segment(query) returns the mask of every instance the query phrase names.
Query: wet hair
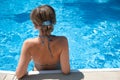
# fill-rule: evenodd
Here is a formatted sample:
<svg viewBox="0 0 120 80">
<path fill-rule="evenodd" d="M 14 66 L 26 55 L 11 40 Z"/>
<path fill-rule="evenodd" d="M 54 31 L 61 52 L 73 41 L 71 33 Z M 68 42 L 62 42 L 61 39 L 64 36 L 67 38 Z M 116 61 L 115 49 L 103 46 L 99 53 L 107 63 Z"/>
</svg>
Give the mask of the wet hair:
<svg viewBox="0 0 120 80">
<path fill-rule="evenodd" d="M 50 34 L 53 30 L 54 25 L 56 22 L 56 15 L 54 10 L 51 6 L 47 5 L 42 5 L 44 6 L 40 6 L 34 9 L 31 13 L 30 17 L 32 21 L 35 26 L 36 28 L 36 26 L 40 26 L 41 31 L 46 35 L 50 35 Z M 45 22 L 49 22 L 49 25 L 43 25 L 43 23 L 47 23 Z"/>
</svg>

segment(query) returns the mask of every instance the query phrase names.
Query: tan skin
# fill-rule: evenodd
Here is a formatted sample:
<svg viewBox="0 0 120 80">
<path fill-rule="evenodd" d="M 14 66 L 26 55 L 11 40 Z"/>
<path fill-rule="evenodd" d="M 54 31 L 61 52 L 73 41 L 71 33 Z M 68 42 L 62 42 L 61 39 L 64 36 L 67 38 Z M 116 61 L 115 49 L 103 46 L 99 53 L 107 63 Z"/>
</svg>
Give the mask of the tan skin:
<svg viewBox="0 0 120 80">
<path fill-rule="evenodd" d="M 69 74 L 70 72 L 69 56 L 68 43 L 67 38 L 63 36 L 51 36 L 52 41 L 49 42 L 50 44 L 50 48 L 52 53 L 52 57 L 48 49 L 47 43 L 48 44 L 48 39 L 46 38 L 44 38 L 44 44 L 45 45 L 41 44 L 42 40 L 40 37 L 35 38 L 26 40 L 23 44 L 21 52 L 21 54 L 18 66 L 16 70 L 16 75 L 18 79 L 22 77 L 27 74 L 27 69 L 28 65 L 31 60 L 32 59 L 33 59 L 35 67 L 34 66 L 34 71 L 47 70 L 52 70 L 57 69 L 57 64 L 60 64 L 61 68 L 61 71 L 65 74 Z M 44 34 L 40 33 L 41 36 Z M 42 32 L 41 30 L 40 32 Z"/>
</svg>

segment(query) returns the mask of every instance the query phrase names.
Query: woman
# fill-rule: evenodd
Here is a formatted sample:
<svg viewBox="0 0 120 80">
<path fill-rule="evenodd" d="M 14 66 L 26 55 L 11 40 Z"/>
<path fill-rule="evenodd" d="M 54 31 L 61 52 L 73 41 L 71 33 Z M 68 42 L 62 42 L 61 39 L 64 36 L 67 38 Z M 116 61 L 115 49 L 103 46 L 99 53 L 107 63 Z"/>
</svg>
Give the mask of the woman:
<svg viewBox="0 0 120 80">
<path fill-rule="evenodd" d="M 56 17 L 54 9 L 51 6 L 47 5 L 43 5 L 33 10 L 31 14 L 31 19 L 35 27 L 35 28 L 39 30 L 39 37 L 31 39 L 28 39 L 24 41 L 22 49 L 20 58 L 17 69 L 16 70 L 16 75 L 18 79 L 24 76 L 27 72 L 27 68 L 29 63 L 31 59 L 34 61 L 34 66 L 33 70 L 35 71 L 46 70 L 54 70 L 59 68 L 60 70 L 61 67 L 61 71 L 65 74 L 71 73 L 70 72 L 69 57 L 68 42 L 66 37 L 62 36 L 57 36 L 51 35 L 52 30 L 53 32 L 54 25 L 56 22 Z M 60 64 L 60 68 L 59 67 Z"/>
</svg>

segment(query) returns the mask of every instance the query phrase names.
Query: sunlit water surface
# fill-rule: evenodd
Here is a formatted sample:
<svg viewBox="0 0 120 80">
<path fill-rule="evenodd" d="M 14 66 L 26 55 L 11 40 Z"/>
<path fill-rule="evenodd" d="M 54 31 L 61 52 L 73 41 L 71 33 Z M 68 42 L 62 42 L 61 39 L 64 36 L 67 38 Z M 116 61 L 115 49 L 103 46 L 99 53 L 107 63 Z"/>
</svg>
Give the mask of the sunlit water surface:
<svg viewBox="0 0 120 80">
<path fill-rule="evenodd" d="M 25 39 L 30 38 L 37 37 L 38 35 L 38 31 L 34 29 L 32 22 L 31 23 L 29 15 L 31 11 L 31 10 L 40 5 L 44 4 L 48 4 L 52 6 L 55 9 L 57 17 L 57 23 L 54 30 L 52 34 L 60 36 L 60 35 L 65 36 L 68 38 L 69 43 L 70 61 L 71 69 L 102 68 L 120 68 L 120 4 L 119 0 L 86 0 L 82 1 L 78 0 L 69 0 L 65 1 L 61 0 L 20 0 L 22 1 L 16 0 L 2 0 L 0 4 L 0 56 L 0 70 L 10 70 L 15 71 L 19 58 L 21 50 L 21 47 Z M 28 70 L 30 70 L 34 67 L 33 62 L 30 62 Z"/>
</svg>

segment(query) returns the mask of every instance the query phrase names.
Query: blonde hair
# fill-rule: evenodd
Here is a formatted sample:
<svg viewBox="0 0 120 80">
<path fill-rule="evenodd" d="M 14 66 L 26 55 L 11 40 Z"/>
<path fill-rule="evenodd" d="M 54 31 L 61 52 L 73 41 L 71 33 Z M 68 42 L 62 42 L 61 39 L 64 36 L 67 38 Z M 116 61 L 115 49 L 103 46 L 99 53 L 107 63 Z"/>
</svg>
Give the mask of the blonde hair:
<svg viewBox="0 0 120 80">
<path fill-rule="evenodd" d="M 51 23 L 52 24 L 46 27 L 41 27 L 41 31 L 43 31 L 45 35 L 50 35 L 50 34 L 53 30 L 53 26 L 56 22 L 56 15 L 54 10 L 51 6 L 47 5 L 42 5 L 44 6 L 40 6 L 34 9 L 31 14 L 30 17 L 32 21 L 35 26 L 42 26 L 42 22 L 43 23 L 46 21 L 50 21 Z M 44 29 L 43 30 L 43 28 L 44 28 Z"/>
</svg>

